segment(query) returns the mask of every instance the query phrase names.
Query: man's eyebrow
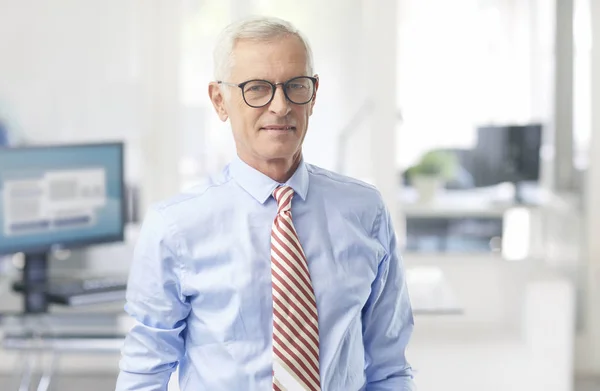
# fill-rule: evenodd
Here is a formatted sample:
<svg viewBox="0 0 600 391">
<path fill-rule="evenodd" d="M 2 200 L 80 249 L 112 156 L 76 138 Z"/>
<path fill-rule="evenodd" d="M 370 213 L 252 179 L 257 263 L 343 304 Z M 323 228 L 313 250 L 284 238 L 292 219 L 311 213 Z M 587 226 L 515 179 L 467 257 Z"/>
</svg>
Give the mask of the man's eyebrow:
<svg viewBox="0 0 600 391">
<path fill-rule="evenodd" d="M 255 80 L 261 80 L 268 81 L 274 84 L 277 83 L 284 83 L 293 79 L 300 77 L 312 77 L 305 74 L 297 74 L 299 75 L 292 76 L 280 81 L 274 81 L 273 79 L 265 78 L 261 78 L 259 77 L 255 78 L 247 79 L 244 81 Z"/>
</svg>

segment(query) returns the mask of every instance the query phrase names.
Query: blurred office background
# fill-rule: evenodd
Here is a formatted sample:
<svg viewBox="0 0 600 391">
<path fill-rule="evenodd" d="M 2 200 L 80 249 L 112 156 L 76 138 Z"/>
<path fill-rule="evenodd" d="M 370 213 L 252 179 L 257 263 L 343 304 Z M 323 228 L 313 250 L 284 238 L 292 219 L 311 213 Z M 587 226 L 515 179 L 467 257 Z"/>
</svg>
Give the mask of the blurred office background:
<svg viewBox="0 0 600 391">
<path fill-rule="evenodd" d="M 408 354 L 421 391 L 587 391 L 600 389 L 600 242 L 600 117 L 600 4 L 598 0 L 340 0 L 300 2 L 287 0 L 52 0 L 0 0 L 0 144 L 19 146 L 123 141 L 125 145 L 124 174 L 127 217 L 124 241 L 52 252 L 50 273 L 126 276 L 139 223 L 148 205 L 190 187 L 214 171 L 220 170 L 235 153 L 229 128 L 214 115 L 206 90 L 212 78 L 212 50 L 217 33 L 231 21 L 249 14 L 269 14 L 290 20 L 309 37 L 321 83 L 304 150 L 308 162 L 371 182 L 380 189 L 395 219 L 415 313 L 416 329 Z M 110 316 L 122 310 L 122 302 L 100 298 L 85 305 L 53 304 L 41 323 L 34 317 L 19 317 L 22 301 L 12 284 L 23 268 L 23 254 L 13 254 L 0 260 L 0 328 L 4 349 L 0 351 L 0 389 L 16 391 L 22 378 L 49 380 L 43 373 L 53 371 L 51 389 L 111 389 L 117 376 L 119 336 L 128 320 Z M 95 326 L 90 335 L 77 334 L 82 317 L 81 328 Z M 53 344 L 53 331 L 65 338 Z"/>
</svg>

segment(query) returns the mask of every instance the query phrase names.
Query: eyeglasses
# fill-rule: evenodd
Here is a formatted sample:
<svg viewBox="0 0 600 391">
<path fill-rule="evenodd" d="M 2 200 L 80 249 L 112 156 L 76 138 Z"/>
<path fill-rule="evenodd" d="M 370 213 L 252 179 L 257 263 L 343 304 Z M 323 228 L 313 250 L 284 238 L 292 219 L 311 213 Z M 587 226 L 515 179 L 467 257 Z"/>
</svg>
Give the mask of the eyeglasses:
<svg viewBox="0 0 600 391">
<path fill-rule="evenodd" d="M 269 104 L 273 99 L 278 85 L 282 85 L 283 91 L 286 98 L 291 102 L 298 105 L 303 105 L 309 103 L 314 97 L 317 78 L 306 76 L 300 76 L 281 83 L 274 83 L 264 80 L 250 80 L 239 84 L 216 81 L 220 84 L 237 87 L 241 88 L 243 99 L 247 105 L 254 108 L 260 108 Z"/>
</svg>

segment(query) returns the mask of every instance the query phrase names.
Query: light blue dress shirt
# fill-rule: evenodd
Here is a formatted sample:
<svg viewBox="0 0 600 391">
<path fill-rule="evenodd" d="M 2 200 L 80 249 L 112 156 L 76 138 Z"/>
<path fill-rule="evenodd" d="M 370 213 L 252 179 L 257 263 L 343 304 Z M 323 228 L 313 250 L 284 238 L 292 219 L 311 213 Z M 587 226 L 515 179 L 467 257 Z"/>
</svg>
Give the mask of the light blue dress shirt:
<svg viewBox="0 0 600 391">
<path fill-rule="evenodd" d="M 278 207 L 271 194 L 279 184 L 236 158 L 220 175 L 209 183 L 151 208 L 145 219 L 135 251 L 128 285 L 126 310 L 136 321 L 123 346 L 116 390 L 165 390 L 171 374 L 179 364 L 179 382 L 182 391 L 267 391 L 272 389 L 272 308 L 270 246 L 271 227 Z M 364 183 L 302 162 L 287 184 L 296 191 L 292 203 L 293 221 L 307 259 L 317 303 L 320 344 L 320 377 L 323 391 L 408 391 L 414 389 L 411 369 L 404 355 L 414 324 L 403 268 L 389 214 L 378 190 Z"/>
</svg>

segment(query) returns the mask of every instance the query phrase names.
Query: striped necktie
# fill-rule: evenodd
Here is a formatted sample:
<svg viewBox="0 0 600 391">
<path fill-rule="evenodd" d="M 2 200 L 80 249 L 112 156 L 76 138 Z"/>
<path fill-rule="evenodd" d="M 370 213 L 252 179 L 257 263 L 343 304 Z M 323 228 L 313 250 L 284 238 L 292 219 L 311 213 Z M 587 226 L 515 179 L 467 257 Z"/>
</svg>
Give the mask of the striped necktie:
<svg viewBox="0 0 600 391">
<path fill-rule="evenodd" d="M 271 237 L 271 261 L 273 304 L 273 391 L 292 391 L 301 390 L 320 391 L 319 358 L 319 340 L 316 302 L 305 255 L 300 245 L 296 231 L 292 222 L 291 205 L 294 192 L 290 186 L 281 186 L 274 190 L 273 195 L 278 204 L 278 212 L 274 220 Z"/>
</svg>

